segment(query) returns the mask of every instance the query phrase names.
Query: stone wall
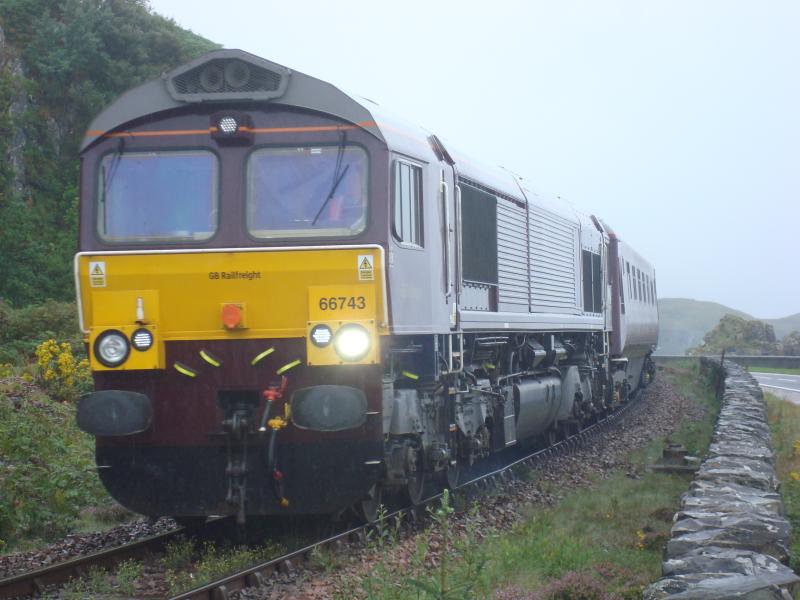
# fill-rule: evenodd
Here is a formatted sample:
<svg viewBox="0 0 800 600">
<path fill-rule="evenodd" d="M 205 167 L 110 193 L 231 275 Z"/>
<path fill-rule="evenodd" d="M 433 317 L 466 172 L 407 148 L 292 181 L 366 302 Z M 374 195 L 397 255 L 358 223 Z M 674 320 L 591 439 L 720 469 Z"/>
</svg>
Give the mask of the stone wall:
<svg viewBox="0 0 800 600">
<path fill-rule="evenodd" d="M 797 590 L 800 579 L 788 566 L 790 525 L 783 515 L 783 505 L 779 496 L 763 393 L 751 375 L 733 362 L 725 361 L 724 368 L 711 359 L 702 359 L 703 367 L 715 370 L 724 381 L 721 409 L 711 446 L 688 492 L 682 498 L 681 510 L 676 514 L 662 567 L 663 577 L 644 591 L 644 600 L 740 598 L 750 600 L 790 599 L 792 592 Z"/>
</svg>

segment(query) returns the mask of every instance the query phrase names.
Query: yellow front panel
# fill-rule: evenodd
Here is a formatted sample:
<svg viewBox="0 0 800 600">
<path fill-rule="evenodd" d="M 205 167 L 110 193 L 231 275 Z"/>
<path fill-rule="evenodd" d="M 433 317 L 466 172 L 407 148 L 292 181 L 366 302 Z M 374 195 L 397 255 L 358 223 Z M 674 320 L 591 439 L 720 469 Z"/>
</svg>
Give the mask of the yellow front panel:
<svg viewBox="0 0 800 600">
<path fill-rule="evenodd" d="M 158 327 L 156 345 L 172 340 L 305 337 L 309 321 L 328 319 L 335 313 L 335 320 L 373 320 L 376 333 L 388 333 L 382 285 L 384 275 L 380 248 L 177 253 L 81 255 L 77 261 L 84 328 L 94 335 L 105 328 L 134 329 L 143 323 Z M 241 326 L 226 329 L 222 317 L 222 308 L 229 304 L 240 305 L 242 312 Z M 334 298 L 334 303 L 320 302 L 321 297 Z M 345 297 L 343 309 L 338 306 L 340 297 Z M 368 263 L 372 271 L 364 271 Z"/>
<path fill-rule="evenodd" d="M 100 334 L 111 329 L 122 332 L 130 340 L 134 332 L 142 327 L 140 324 L 133 325 L 109 327 L 105 326 L 91 328 L 89 333 L 90 363 L 92 369 L 97 371 L 125 370 L 149 370 L 165 368 L 165 359 L 162 342 L 160 344 L 158 327 L 150 323 L 145 327 L 153 334 L 154 344 L 148 349 L 140 352 L 131 346 L 128 358 L 121 367 L 108 367 L 97 361 L 94 353 L 95 341 Z"/>
</svg>

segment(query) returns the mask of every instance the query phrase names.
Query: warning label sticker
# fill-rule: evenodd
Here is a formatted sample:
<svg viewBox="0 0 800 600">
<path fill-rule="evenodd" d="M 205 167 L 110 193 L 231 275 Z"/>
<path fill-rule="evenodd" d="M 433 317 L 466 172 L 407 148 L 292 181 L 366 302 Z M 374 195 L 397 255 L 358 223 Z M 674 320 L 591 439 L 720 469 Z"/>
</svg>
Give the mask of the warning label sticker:
<svg viewBox="0 0 800 600">
<path fill-rule="evenodd" d="M 91 287 L 106 287 L 106 267 L 104 261 L 95 261 L 89 263 L 89 281 Z"/>
<path fill-rule="evenodd" d="M 357 270 L 358 268 L 358 279 L 361 281 L 374 281 L 374 259 L 372 255 L 358 255 Z"/>
</svg>

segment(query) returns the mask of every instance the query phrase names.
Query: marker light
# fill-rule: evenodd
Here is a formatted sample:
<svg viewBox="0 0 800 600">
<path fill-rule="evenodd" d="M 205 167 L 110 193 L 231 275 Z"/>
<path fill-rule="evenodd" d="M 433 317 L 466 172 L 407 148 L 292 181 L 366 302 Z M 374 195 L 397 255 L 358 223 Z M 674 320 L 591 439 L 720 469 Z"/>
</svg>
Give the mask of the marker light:
<svg viewBox="0 0 800 600">
<path fill-rule="evenodd" d="M 148 330 L 144 328 L 139 328 L 131 335 L 131 343 L 134 349 L 141 351 L 146 351 L 153 345 L 153 334 Z"/>
<path fill-rule="evenodd" d="M 357 361 L 363 359 L 369 351 L 370 347 L 370 337 L 368 332 L 363 326 L 355 324 L 348 324 L 343 326 L 337 331 L 333 342 L 336 353 L 343 359 L 349 361 Z"/>
<path fill-rule="evenodd" d="M 331 329 L 326 325 L 321 324 L 317 325 L 311 330 L 310 335 L 311 340 L 314 345 L 321 348 L 328 346 L 333 336 Z"/>
<path fill-rule="evenodd" d="M 122 332 L 115 330 L 109 330 L 102 333 L 96 340 L 94 346 L 95 355 L 99 362 L 107 367 L 116 367 L 123 363 L 127 358 L 130 351 L 130 347 L 127 339 Z"/>
<path fill-rule="evenodd" d="M 236 119 L 230 116 L 224 116 L 219 121 L 219 128 L 221 132 L 227 135 L 231 135 L 236 133 L 239 127 Z"/>
</svg>

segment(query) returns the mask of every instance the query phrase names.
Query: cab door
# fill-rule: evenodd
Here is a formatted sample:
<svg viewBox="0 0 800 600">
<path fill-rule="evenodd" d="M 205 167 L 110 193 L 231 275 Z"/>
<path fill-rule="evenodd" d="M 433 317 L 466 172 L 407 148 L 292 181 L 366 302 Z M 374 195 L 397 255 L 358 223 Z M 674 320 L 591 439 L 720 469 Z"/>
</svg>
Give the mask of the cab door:
<svg viewBox="0 0 800 600">
<path fill-rule="evenodd" d="M 455 330 L 459 328 L 458 308 L 460 297 L 460 283 L 461 279 L 460 266 L 460 233 L 459 229 L 460 217 L 460 191 L 457 186 L 457 174 L 454 162 L 440 140 L 435 135 L 431 137 L 431 144 L 440 160 L 438 167 L 439 171 L 439 191 L 438 204 L 441 227 L 440 231 L 442 248 L 441 256 L 442 266 L 442 278 L 441 282 L 444 300 L 447 307 L 451 329 Z"/>
</svg>

